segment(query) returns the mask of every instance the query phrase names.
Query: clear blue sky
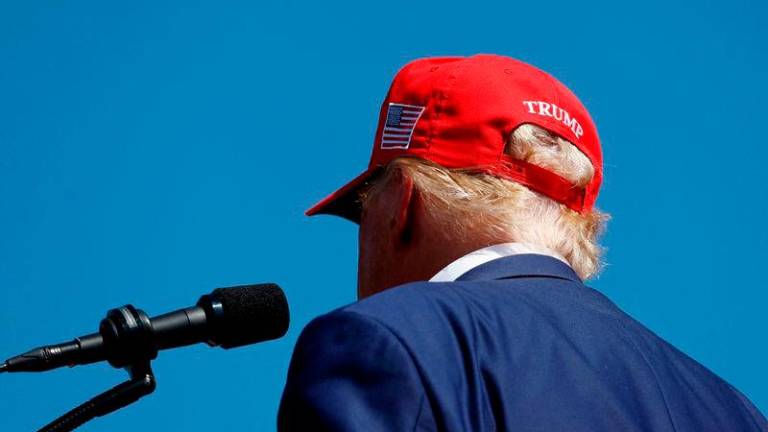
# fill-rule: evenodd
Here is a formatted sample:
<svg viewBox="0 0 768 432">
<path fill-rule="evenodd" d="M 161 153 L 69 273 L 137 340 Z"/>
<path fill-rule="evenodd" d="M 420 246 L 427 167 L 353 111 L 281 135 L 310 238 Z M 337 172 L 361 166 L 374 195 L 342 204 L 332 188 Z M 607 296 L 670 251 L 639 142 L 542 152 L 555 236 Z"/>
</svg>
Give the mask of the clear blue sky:
<svg viewBox="0 0 768 432">
<path fill-rule="evenodd" d="M 357 227 L 336 218 L 304 218 L 303 209 L 360 171 L 367 162 L 379 106 L 396 69 L 417 56 L 489 52 L 513 56 L 548 70 L 572 88 L 590 109 L 602 135 L 607 177 L 598 206 L 614 215 L 606 237 L 608 268 L 593 283 L 630 314 L 745 392 L 763 412 L 768 412 L 767 265 L 766 103 L 768 99 L 765 2 L 735 0 L 728 2 L 456 2 L 162 2 L 3 2 L 0 6 L 0 357 L 94 331 L 107 309 L 131 302 L 153 315 L 187 305 L 215 287 L 269 281 L 282 284 L 292 305 L 292 329 L 283 340 L 230 351 L 199 346 L 160 353 L 154 364 L 159 383 L 156 394 L 112 416 L 96 420 L 83 431 L 188 430 L 272 430 L 292 347 L 300 330 L 312 317 L 354 300 Z M 104 364 L 40 374 L 0 375 L 0 431 L 33 430 L 125 377 Z"/>
</svg>

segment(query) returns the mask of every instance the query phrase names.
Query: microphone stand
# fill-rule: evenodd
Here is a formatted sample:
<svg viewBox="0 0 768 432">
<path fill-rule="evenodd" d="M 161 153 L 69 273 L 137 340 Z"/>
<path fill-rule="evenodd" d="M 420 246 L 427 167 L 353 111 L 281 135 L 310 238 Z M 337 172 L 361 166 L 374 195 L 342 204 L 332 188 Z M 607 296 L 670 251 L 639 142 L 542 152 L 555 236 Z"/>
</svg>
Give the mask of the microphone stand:
<svg viewBox="0 0 768 432">
<path fill-rule="evenodd" d="M 156 382 L 150 366 L 150 361 L 127 367 L 130 379 L 98 395 L 66 413 L 39 430 L 39 432 L 69 432 L 73 430 L 96 417 L 104 416 L 137 401 L 142 397 L 151 393 L 155 390 Z"/>
<path fill-rule="evenodd" d="M 152 326 L 149 317 L 141 310 L 131 305 L 127 305 L 120 308 L 110 310 L 100 324 L 99 329 L 107 351 L 107 359 L 113 367 L 123 368 L 128 372 L 130 379 L 98 395 L 66 413 L 42 428 L 37 432 L 69 432 L 97 417 L 103 416 L 125 407 L 152 393 L 156 387 L 156 382 L 150 363 L 157 355 L 158 349 L 153 340 Z"/>
</svg>

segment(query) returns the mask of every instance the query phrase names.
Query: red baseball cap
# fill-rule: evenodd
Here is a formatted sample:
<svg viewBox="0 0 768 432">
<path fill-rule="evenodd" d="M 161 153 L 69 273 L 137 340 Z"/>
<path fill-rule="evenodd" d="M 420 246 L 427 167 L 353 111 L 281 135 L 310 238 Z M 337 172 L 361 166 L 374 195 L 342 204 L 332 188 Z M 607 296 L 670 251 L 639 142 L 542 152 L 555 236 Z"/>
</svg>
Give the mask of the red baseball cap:
<svg viewBox="0 0 768 432">
<path fill-rule="evenodd" d="M 593 209 L 602 179 L 602 153 L 596 128 L 586 108 L 568 88 L 546 72 L 512 58 L 496 55 L 477 55 L 469 57 L 439 57 L 418 59 L 404 66 L 397 74 L 382 105 L 370 163 L 366 171 L 306 211 L 307 215 L 334 214 L 359 223 L 358 189 L 395 158 L 408 156 L 427 160 L 449 169 L 463 169 L 513 180 L 584 215 Z M 571 142 L 588 157 L 595 169 L 595 175 L 587 185 L 579 187 L 552 171 L 512 157 L 504 151 L 512 130 L 525 123 L 537 125 Z"/>
</svg>

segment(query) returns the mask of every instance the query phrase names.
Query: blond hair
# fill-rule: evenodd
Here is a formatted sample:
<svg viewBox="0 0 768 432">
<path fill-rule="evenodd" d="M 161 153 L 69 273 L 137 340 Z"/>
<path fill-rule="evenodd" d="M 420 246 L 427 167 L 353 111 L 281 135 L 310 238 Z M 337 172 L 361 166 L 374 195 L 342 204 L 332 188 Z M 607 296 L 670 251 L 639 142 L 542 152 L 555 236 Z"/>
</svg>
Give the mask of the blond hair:
<svg viewBox="0 0 768 432">
<path fill-rule="evenodd" d="M 482 239 L 490 243 L 514 241 L 547 248 L 556 252 L 566 259 L 581 278 L 586 279 L 596 274 L 602 267 L 601 255 L 603 251 L 597 240 L 610 216 L 595 209 L 585 214 L 580 214 L 553 200 L 513 181 L 468 170 L 450 170 L 424 160 L 413 158 L 399 158 L 391 161 L 378 184 L 384 184 L 394 172 L 400 171 L 411 177 L 434 218 L 444 224 L 444 232 L 458 241 L 464 238 Z M 537 126 L 524 124 L 513 131 L 507 143 L 507 153 L 513 157 L 551 170 L 578 186 L 585 186 L 594 177 L 595 170 L 588 158 L 570 142 Z M 367 195 L 375 194 L 375 187 Z"/>
</svg>

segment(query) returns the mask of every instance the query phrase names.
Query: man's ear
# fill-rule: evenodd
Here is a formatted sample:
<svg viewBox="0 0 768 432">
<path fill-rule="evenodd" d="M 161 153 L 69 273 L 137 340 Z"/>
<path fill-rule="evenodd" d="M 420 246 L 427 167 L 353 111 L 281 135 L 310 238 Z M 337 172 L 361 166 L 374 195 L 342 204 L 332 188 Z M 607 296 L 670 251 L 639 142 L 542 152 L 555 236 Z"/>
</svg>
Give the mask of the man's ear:
<svg viewBox="0 0 768 432">
<path fill-rule="evenodd" d="M 417 213 L 416 209 L 418 204 L 419 198 L 413 179 L 402 171 L 398 171 L 392 178 L 392 185 L 393 197 L 392 202 L 394 209 L 391 222 L 393 233 L 400 241 L 400 243 L 409 243 L 411 238 L 415 220 Z"/>
</svg>

